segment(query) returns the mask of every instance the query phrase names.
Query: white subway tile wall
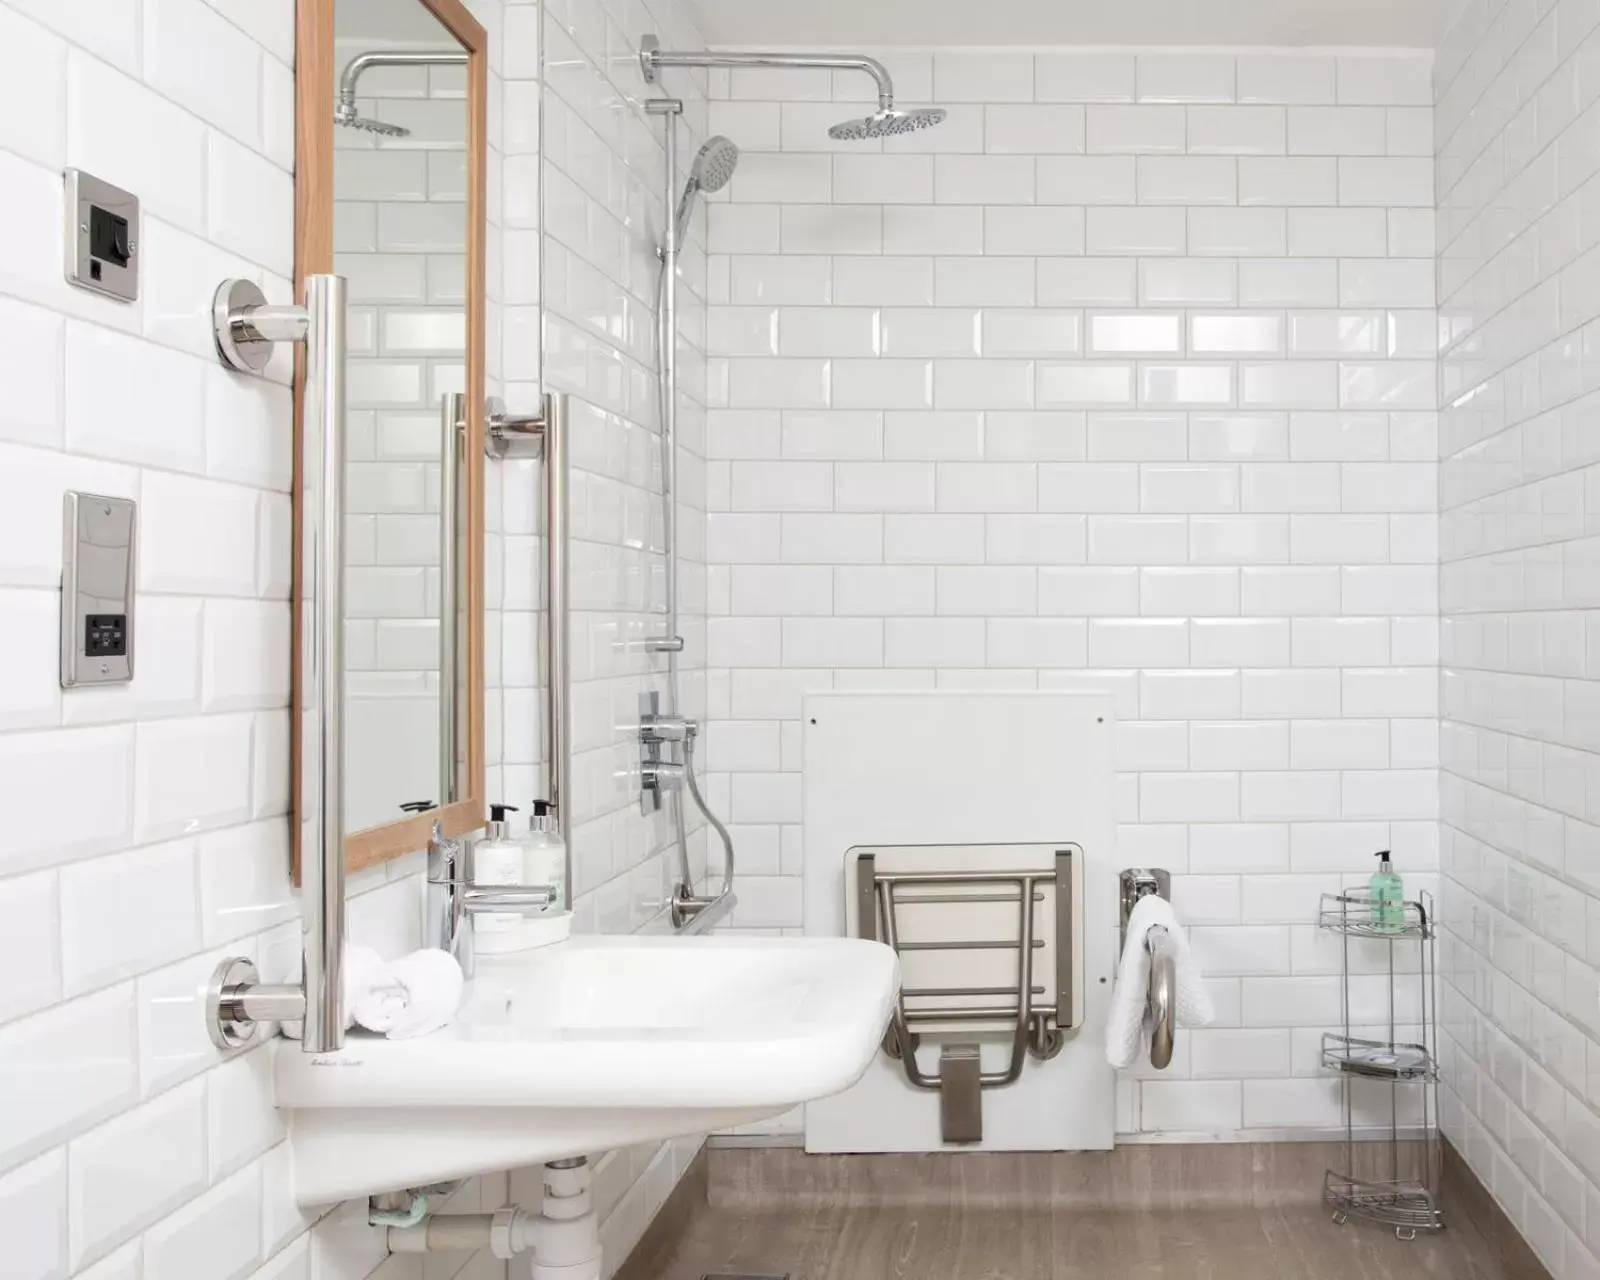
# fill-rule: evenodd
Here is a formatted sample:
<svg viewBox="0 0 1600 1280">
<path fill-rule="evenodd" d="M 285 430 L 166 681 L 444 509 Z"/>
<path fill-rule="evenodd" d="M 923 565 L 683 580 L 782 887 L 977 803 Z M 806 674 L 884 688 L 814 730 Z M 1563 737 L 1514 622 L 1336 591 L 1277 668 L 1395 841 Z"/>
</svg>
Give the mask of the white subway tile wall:
<svg viewBox="0 0 1600 1280">
<path fill-rule="evenodd" d="M 571 668 L 572 766 L 569 796 L 575 926 L 581 932 L 619 933 L 655 926 L 678 874 L 675 833 L 666 810 L 647 819 L 639 813 L 636 732 L 642 694 L 656 692 L 667 706 L 666 658 L 646 653 L 643 641 L 666 633 L 657 330 L 665 164 L 663 121 L 644 112 L 646 97 L 680 97 L 679 188 L 709 130 L 705 74 L 669 72 L 660 86 L 645 86 L 633 50 L 652 32 L 669 48 L 704 48 L 686 0 L 549 0 L 541 4 L 512 0 L 504 7 L 505 133 L 503 268 L 505 323 L 498 356 L 510 407 L 531 410 L 544 390 L 570 395 Z M 530 459 L 496 466 L 503 547 L 500 671 L 497 797 L 519 806 L 545 794 L 539 638 L 545 604 L 540 463 Z M 677 350 L 680 376 L 678 527 L 682 713 L 706 719 L 706 216 L 702 205 L 693 218 L 680 262 Z M 699 1149 L 697 1138 L 610 1153 L 600 1160 L 596 1194 L 607 1273 L 622 1263 Z M 707 875 L 705 827 L 692 805 L 687 816 L 692 868 L 698 881 Z M 511 1199 L 535 1207 L 543 1196 L 539 1170 L 512 1172 Z M 800 218 L 786 233 L 805 241 L 819 232 Z M 806 380 L 797 377 L 785 393 L 804 403 Z M 758 165 L 738 179 L 760 183 Z M 741 326 L 729 340 L 754 343 Z M 804 344 L 804 325 L 797 323 L 791 340 Z"/>
<path fill-rule="evenodd" d="M 1430 59 L 1429 55 L 1015 53 L 892 54 L 902 98 L 949 108 L 943 127 L 879 143 L 829 144 L 824 131 L 868 86 L 826 77 L 713 76 L 712 121 L 748 150 L 710 221 L 707 526 L 712 792 L 731 812 L 743 857 L 736 928 L 791 931 L 801 926 L 800 708 L 805 691 L 822 688 L 1107 688 L 1119 699 L 1118 860 L 1168 866 L 1217 995 L 1220 1020 L 1161 1081 L 1126 1081 L 1125 1131 L 1248 1135 L 1337 1124 L 1314 1057 L 1296 1043 L 1339 1012 L 1312 926 L 1319 893 L 1369 875 L 1371 852 L 1391 845 L 1413 888 L 1433 887 L 1437 869 L 1437 586 Z"/>
<path fill-rule="evenodd" d="M 1444 42 L 1435 71 L 1441 360 L 1440 497 L 1442 720 L 1441 757 L 1446 1130 L 1555 1277 L 1600 1273 L 1600 1074 L 1600 732 L 1600 458 L 1591 416 L 1597 402 L 1600 232 L 1585 214 L 1600 193 L 1600 89 L 1587 69 L 1600 42 L 1599 15 L 1585 5 L 1523 6 L 1472 0 Z"/>
</svg>

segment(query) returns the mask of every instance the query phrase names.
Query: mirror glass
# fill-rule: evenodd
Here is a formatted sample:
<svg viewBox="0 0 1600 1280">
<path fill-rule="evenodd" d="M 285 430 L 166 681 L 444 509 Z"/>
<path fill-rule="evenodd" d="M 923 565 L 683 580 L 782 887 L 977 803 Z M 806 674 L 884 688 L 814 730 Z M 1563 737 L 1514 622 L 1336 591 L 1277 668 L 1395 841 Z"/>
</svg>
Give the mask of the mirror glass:
<svg viewBox="0 0 1600 1280">
<path fill-rule="evenodd" d="M 443 775 L 448 746 L 441 687 L 456 685 L 456 670 L 443 674 L 442 615 L 458 633 L 460 619 L 441 549 L 449 513 L 462 509 L 444 490 L 459 467 L 446 467 L 445 439 L 459 450 L 456 415 L 466 378 L 469 108 L 466 51 L 420 0 L 335 0 L 334 269 L 349 281 L 345 686 L 346 739 L 345 782 L 346 830 L 353 833 L 402 819 L 408 806 L 445 804 L 466 793 L 458 771 Z M 460 584 L 462 560 L 456 556 L 455 584 Z"/>
</svg>

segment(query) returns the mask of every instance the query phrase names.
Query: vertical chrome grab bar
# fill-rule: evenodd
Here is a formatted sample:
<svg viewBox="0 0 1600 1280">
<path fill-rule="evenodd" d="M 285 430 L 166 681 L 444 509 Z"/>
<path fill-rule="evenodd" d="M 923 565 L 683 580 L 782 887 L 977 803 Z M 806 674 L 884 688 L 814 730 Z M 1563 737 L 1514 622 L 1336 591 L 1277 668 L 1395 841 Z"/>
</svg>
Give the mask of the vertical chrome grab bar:
<svg viewBox="0 0 1600 1280">
<path fill-rule="evenodd" d="M 1150 1062 L 1157 1069 L 1166 1069 L 1170 1064 L 1174 1048 L 1176 1005 L 1175 980 L 1175 961 L 1176 945 L 1168 929 L 1159 925 L 1152 925 L 1146 934 L 1145 945 L 1151 959 L 1147 1006 L 1151 1027 Z"/>
<path fill-rule="evenodd" d="M 462 439 L 466 400 L 462 393 L 446 393 L 441 396 L 440 569 L 439 717 L 440 721 L 440 810 L 455 802 L 458 785 L 458 674 L 459 584 L 458 559 L 460 546 L 459 497 Z"/>
<path fill-rule="evenodd" d="M 214 972 L 207 999 L 207 1026 L 214 1044 L 227 1049 L 248 1042 L 260 1020 L 303 1020 L 302 1050 L 316 1054 L 343 1048 L 345 1029 L 343 986 L 346 878 L 343 768 L 343 672 L 345 465 L 346 281 L 337 275 L 308 275 L 303 306 L 270 306 L 254 282 L 228 279 L 218 288 L 213 307 L 213 333 L 221 363 L 235 371 L 260 375 L 278 342 L 305 343 L 301 436 L 301 700 L 291 712 L 302 717 L 299 815 L 301 826 L 303 975 L 297 984 L 261 984 L 254 964 L 242 957 L 228 957 Z"/>
<path fill-rule="evenodd" d="M 546 393 L 539 415 L 512 415 L 498 398 L 490 397 L 485 408 L 485 454 L 496 461 L 542 455 L 544 471 L 546 577 L 545 632 L 548 696 L 544 735 L 549 799 L 556 829 L 562 834 L 567 851 L 567 882 L 570 895 L 573 816 L 569 811 L 570 797 L 569 619 L 568 398 L 565 393 Z"/>
<path fill-rule="evenodd" d="M 545 735 L 549 796 L 555 824 L 566 845 L 568 895 L 572 893 L 571 870 L 573 815 L 569 812 L 570 796 L 569 614 L 568 399 L 565 393 L 554 393 L 546 397 L 544 455 L 547 581 L 546 634 L 549 692 Z"/>
<path fill-rule="evenodd" d="M 303 918 L 306 1007 L 302 1046 L 307 1053 L 340 1049 L 344 1039 L 345 848 L 343 767 L 344 713 L 343 700 L 345 420 L 346 283 L 336 275 L 307 276 L 302 468 L 303 486 L 301 529 L 303 592 L 309 592 L 301 635 L 311 637 L 304 653 L 302 714 L 316 714 L 316 735 L 302 734 L 302 815 L 312 815 L 312 829 L 303 828 L 302 859 L 302 899 L 317 906 L 312 919 Z M 316 741 L 316 758 L 308 759 L 304 744 Z"/>
</svg>

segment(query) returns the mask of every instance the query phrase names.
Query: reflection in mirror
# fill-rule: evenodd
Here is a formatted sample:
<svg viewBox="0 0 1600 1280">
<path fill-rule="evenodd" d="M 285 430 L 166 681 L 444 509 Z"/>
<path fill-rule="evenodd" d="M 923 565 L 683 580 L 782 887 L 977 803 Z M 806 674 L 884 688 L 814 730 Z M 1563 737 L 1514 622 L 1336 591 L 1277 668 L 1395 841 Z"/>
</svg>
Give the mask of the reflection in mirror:
<svg viewBox="0 0 1600 1280">
<path fill-rule="evenodd" d="M 442 694 L 441 636 L 445 582 L 461 580 L 445 569 L 443 512 L 461 509 L 441 492 L 445 440 L 457 441 L 450 397 L 465 393 L 468 125 L 467 54 L 447 29 L 417 0 L 335 0 L 334 269 L 349 280 L 346 698 L 346 829 L 352 833 L 400 819 L 405 805 L 446 803 L 467 793 L 457 770 L 443 771 Z"/>
</svg>

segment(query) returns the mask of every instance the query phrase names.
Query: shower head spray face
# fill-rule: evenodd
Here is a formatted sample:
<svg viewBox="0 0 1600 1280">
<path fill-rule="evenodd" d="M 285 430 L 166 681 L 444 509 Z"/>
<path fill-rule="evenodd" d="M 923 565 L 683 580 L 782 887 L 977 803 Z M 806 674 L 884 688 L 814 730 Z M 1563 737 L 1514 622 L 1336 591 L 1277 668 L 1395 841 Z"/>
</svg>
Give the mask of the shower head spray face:
<svg viewBox="0 0 1600 1280">
<path fill-rule="evenodd" d="M 713 193 L 722 189 L 731 179 L 737 166 L 740 154 L 737 145 L 724 136 L 718 135 L 708 140 L 700 149 L 691 167 L 690 175 L 675 212 L 676 237 L 680 244 L 696 193 Z"/>
<path fill-rule="evenodd" d="M 335 125 L 371 133 L 378 136 L 399 138 L 410 136 L 410 130 L 404 127 L 387 123 L 376 119 L 364 117 L 359 114 L 354 100 L 341 95 L 341 99 L 335 108 L 334 119 Z"/>
<path fill-rule="evenodd" d="M 345 127 L 371 133 L 381 137 L 401 138 L 410 136 L 411 131 L 407 128 L 377 120 L 359 116 L 337 117 L 335 123 Z"/>
<path fill-rule="evenodd" d="M 725 136 L 718 135 L 709 139 L 700 149 L 691 167 L 691 180 L 702 192 L 713 193 L 721 189 L 731 179 L 738 164 L 740 154 L 738 146 Z"/>
<path fill-rule="evenodd" d="M 938 125 L 945 120 L 947 113 L 944 108 L 927 108 L 905 111 L 889 108 L 867 117 L 845 121 L 828 129 L 829 137 L 839 141 L 854 141 L 878 139 L 916 131 Z"/>
</svg>

